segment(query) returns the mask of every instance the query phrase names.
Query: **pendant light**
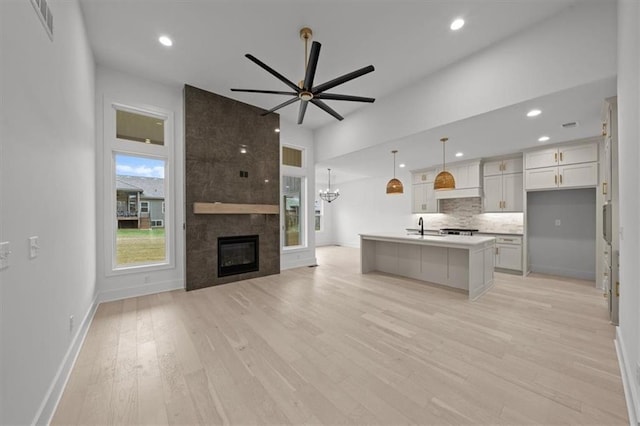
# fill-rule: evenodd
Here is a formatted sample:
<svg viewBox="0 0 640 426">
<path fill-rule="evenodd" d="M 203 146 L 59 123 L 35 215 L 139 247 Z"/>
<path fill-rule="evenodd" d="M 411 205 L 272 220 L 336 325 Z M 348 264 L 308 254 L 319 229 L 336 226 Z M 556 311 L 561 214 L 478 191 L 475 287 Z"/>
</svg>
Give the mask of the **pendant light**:
<svg viewBox="0 0 640 426">
<path fill-rule="evenodd" d="M 386 190 L 386 194 L 403 194 L 403 186 L 402 182 L 395 177 L 395 156 L 398 151 L 393 149 L 392 153 L 394 157 L 393 164 L 393 178 L 387 183 Z"/>
<path fill-rule="evenodd" d="M 330 170 L 331 170 L 329 167 L 328 172 L 328 187 L 325 191 L 319 190 L 319 195 L 321 199 L 330 203 L 336 199 L 340 196 L 339 189 L 336 189 L 335 192 L 331 192 Z"/>
<path fill-rule="evenodd" d="M 455 182 L 454 178 L 452 174 L 446 171 L 445 166 L 445 143 L 449 139 L 445 137 L 440 139 L 443 144 L 443 165 L 442 170 L 436 177 L 434 183 L 434 190 L 448 190 L 455 189 Z"/>
</svg>

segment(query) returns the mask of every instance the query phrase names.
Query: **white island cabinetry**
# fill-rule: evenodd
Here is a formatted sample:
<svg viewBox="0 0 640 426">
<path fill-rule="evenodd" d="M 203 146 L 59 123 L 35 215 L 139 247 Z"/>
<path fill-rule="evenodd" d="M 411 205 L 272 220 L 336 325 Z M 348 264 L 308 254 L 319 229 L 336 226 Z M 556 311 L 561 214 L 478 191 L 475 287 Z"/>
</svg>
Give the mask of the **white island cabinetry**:
<svg viewBox="0 0 640 426">
<path fill-rule="evenodd" d="M 470 300 L 475 300 L 487 291 L 493 284 L 495 253 L 495 238 L 483 236 L 466 236 L 450 235 L 442 236 L 387 234 L 361 234 L 361 273 L 377 271 L 398 275 L 451 287 L 466 291 Z"/>
</svg>

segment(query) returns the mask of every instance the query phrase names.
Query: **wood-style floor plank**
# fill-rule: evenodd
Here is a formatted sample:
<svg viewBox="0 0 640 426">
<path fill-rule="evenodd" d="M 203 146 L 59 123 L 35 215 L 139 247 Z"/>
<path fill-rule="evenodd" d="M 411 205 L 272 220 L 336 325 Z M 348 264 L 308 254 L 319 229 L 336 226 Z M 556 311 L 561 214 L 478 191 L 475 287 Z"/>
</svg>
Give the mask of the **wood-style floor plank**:
<svg viewBox="0 0 640 426">
<path fill-rule="evenodd" d="M 525 424 L 628 425 L 626 406 L 613 342 L 615 329 L 607 320 L 605 300 L 592 283 L 539 275 L 525 277 L 496 274 L 495 287 L 476 302 L 467 301 L 467 294 L 405 278 L 379 273 L 359 274 L 359 250 L 337 247 L 318 248 L 318 267 L 284 271 L 280 274 L 189 292 L 175 291 L 102 304 L 97 311 L 51 424 L 199 424 L 224 425 L 451 424 Z"/>
</svg>

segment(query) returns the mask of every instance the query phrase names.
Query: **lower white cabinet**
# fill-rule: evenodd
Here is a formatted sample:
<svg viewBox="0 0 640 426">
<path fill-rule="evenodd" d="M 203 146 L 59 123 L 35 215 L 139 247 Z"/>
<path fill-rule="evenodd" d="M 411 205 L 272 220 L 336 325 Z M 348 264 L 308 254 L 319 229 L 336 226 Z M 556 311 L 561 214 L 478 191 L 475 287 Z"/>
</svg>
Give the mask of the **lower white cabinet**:
<svg viewBox="0 0 640 426">
<path fill-rule="evenodd" d="M 505 269 L 517 271 L 522 271 L 522 241 L 521 237 L 516 237 L 496 236 L 495 261 L 495 267 Z"/>
</svg>

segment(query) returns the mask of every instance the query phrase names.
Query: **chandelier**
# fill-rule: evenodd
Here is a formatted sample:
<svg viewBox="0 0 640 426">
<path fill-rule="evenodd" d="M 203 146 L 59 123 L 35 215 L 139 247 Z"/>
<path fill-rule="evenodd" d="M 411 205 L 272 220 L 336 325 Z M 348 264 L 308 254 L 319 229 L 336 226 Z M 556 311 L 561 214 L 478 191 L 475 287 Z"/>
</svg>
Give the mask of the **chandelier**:
<svg viewBox="0 0 640 426">
<path fill-rule="evenodd" d="M 319 191 L 319 195 L 321 199 L 330 203 L 336 199 L 340 196 L 339 189 L 336 189 L 334 193 L 331 190 L 331 186 L 330 173 L 331 169 L 329 167 L 328 172 L 328 187 L 325 191 L 321 190 Z"/>
</svg>

